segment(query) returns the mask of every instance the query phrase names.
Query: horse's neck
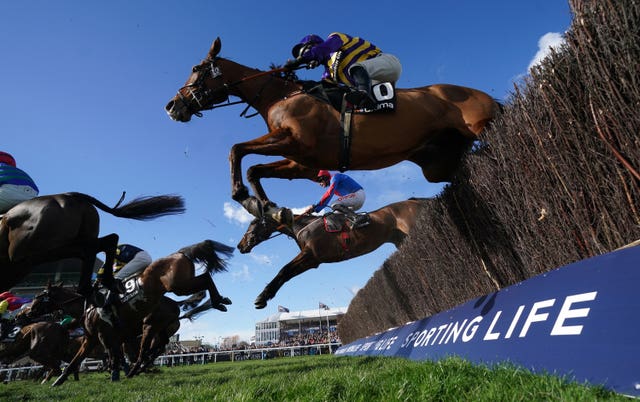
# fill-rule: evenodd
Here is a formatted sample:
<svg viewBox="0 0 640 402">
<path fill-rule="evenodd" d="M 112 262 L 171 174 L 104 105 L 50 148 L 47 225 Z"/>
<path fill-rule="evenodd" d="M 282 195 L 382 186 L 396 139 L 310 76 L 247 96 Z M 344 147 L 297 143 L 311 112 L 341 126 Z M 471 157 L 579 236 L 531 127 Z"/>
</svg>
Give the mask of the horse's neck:
<svg viewBox="0 0 640 402">
<path fill-rule="evenodd" d="M 300 89 L 298 85 L 292 82 L 271 74 L 267 74 L 253 78 L 250 78 L 264 72 L 263 71 L 224 59 L 226 64 L 223 68 L 223 72 L 226 77 L 226 83 L 230 85 L 229 93 L 234 96 L 238 97 L 249 104 L 257 110 L 264 116 L 269 107 L 275 102 L 284 98 L 291 93 Z"/>
<path fill-rule="evenodd" d="M 293 237 L 298 237 L 299 233 L 303 230 L 310 224 L 318 219 L 322 219 L 322 217 L 313 216 L 311 215 L 304 216 L 300 215 L 295 215 L 294 218 L 293 233 Z"/>
</svg>

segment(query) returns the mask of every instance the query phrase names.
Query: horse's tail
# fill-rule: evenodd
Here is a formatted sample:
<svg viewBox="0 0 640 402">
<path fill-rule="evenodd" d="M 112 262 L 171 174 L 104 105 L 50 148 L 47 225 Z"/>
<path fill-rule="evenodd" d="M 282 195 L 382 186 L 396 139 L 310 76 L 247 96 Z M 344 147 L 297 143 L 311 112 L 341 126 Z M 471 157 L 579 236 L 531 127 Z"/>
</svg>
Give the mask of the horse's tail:
<svg viewBox="0 0 640 402">
<path fill-rule="evenodd" d="M 186 256 L 195 263 L 203 263 L 208 273 L 215 273 L 227 270 L 226 261 L 217 254 L 220 253 L 225 257 L 230 257 L 235 248 L 212 240 L 205 240 L 201 242 L 181 249 L 178 252 Z"/>
<path fill-rule="evenodd" d="M 210 299 L 207 299 L 203 304 L 197 307 L 193 308 L 188 311 L 183 315 L 179 317 L 179 320 L 186 319 L 190 321 L 194 320 L 203 313 L 213 308 L 211 304 Z"/>
<path fill-rule="evenodd" d="M 184 311 L 186 311 L 195 308 L 206 296 L 206 290 L 202 290 L 192 295 L 188 298 L 181 301 L 177 301 L 178 306 Z"/>
<path fill-rule="evenodd" d="M 149 196 L 137 198 L 119 207 L 119 203 L 113 208 L 109 207 L 95 198 L 86 194 L 76 192 L 66 193 L 73 197 L 80 198 L 91 203 L 96 207 L 117 217 L 140 220 L 144 221 L 167 215 L 181 214 L 185 211 L 184 200 L 181 196 L 173 195 Z"/>
</svg>

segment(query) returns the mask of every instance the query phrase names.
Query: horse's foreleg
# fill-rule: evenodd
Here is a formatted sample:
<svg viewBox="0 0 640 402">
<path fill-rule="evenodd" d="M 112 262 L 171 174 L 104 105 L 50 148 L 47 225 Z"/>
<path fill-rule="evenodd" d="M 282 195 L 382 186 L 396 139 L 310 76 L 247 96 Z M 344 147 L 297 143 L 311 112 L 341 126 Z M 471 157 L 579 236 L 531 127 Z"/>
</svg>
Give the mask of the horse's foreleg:
<svg viewBox="0 0 640 402">
<path fill-rule="evenodd" d="M 154 326 L 150 324 L 146 323 L 142 325 L 143 327 L 142 335 L 138 354 L 137 359 L 134 365 L 129 371 L 126 378 L 131 378 L 140 372 L 142 366 L 150 349 L 152 341 L 155 335 Z"/>
<path fill-rule="evenodd" d="M 318 170 L 308 168 L 288 159 L 284 159 L 272 163 L 255 165 L 247 169 L 247 178 L 255 194 L 261 202 L 265 205 L 270 202 L 261 184 L 260 179 L 265 178 L 296 179 L 304 179 L 315 180 L 317 175 Z"/>
<path fill-rule="evenodd" d="M 229 157 L 231 178 L 232 182 L 232 198 L 236 201 L 240 202 L 249 196 L 248 190 L 244 184 L 242 178 L 242 171 L 241 162 L 243 157 L 249 154 L 272 155 L 281 155 L 281 151 L 287 148 L 288 143 L 290 142 L 289 131 L 285 129 L 279 129 L 250 141 L 233 145 L 230 151 Z"/>
<path fill-rule="evenodd" d="M 85 336 L 84 340 L 81 345 L 78 351 L 69 364 L 62 373 L 51 386 L 59 386 L 63 384 L 71 373 L 77 372 L 81 363 L 84 359 L 87 354 L 92 350 L 95 344 L 95 339 L 90 336 Z"/>
<path fill-rule="evenodd" d="M 283 267 L 268 285 L 264 289 L 254 302 L 255 308 L 260 309 L 266 307 L 267 301 L 272 299 L 283 285 L 292 278 L 301 274 L 310 269 L 318 267 L 319 264 L 318 260 L 310 253 L 303 252 L 299 254 L 291 261 Z"/>
</svg>

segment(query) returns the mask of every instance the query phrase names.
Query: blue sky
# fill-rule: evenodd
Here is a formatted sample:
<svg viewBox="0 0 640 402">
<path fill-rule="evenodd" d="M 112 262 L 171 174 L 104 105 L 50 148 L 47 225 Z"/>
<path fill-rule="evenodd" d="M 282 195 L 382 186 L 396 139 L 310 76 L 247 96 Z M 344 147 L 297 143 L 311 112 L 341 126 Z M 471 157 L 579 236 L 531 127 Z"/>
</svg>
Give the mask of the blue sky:
<svg viewBox="0 0 640 402">
<path fill-rule="evenodd" d="M 290 47 L 309 32 L 325 36 L 335 30 L 366 38 L 400 59 L 404 69 L 397 86 L 403 88 L 446 82 L 481 89 L 498 99 L 507 99 L 516 81 L 526 74 L 531 63 L 569 28 L 571 16 L 567 1 L 381 1 L 341 3 L 339 7 L 302 2 L 140 1 L 24 1 L 0 3 L 0 91 L 0 149 L 12 153 L 22 167 L 37 181 L 42 195 L 72 191 L 88 193 L 113 206 L 124 190 L 129 200 L 139 195 L 181 194 L 187 201 L 187 214 L 146 222 L 126 221 L 101 213 L 101 235 L 117 232 L 123 241 L 147 249 L 155 259 L 207 238 L 235 246 L 249 223 L 230 197 L 228 154 L 231 146 L 266 133 L 266 126 L 258 116 L 248 120 L 239 116 L 243 105 L 213 110 L 186 124 L 170 121 L 163 108 L 187 78 L 191 66 L 200 62 L 217 36 L 222 37 L 222 56 L 255 68 L 268 69 L 269 63 L 283 63 L 290 55 Z M 395 249 L 389 244 L 366 256 L 342 263 L 325 264 L 288 282 L 264 310 L 254 310 L 253 300 L 283 265 L 298 253 L 296 244 L 282 235 L 255 248 L 249 256 L 236 252 L 227 271 L 213 277 L 222 293 L 234 300 L 227 313 L 211 311 L 192 323 L 183 323 L 180 332 L 183 340 L 199 336 L 214 344 L 219 337 L 237 335 L 246 340 L 253 334 L 254 323 L 276 312 L 279 304 L 294 310 L 315 309 L 320 301 L 332 307 L 345 306 Z M 367 190 L 366 211 L 413 196 L 430 198 L 443 188 L 425 181 L 419 169 L 407 162 L 377 172 L 350 172 Z M 317 201 L 323 190 L 312 182 L 268 179 L 263 182 L 270 197 L 280 205 L 299 209 Z M 243 161 L 243 168 L 276 159 L 249 155 Z M 321 70 L 300 71 L 301 78 L 318 79 Z"/>
</svg>

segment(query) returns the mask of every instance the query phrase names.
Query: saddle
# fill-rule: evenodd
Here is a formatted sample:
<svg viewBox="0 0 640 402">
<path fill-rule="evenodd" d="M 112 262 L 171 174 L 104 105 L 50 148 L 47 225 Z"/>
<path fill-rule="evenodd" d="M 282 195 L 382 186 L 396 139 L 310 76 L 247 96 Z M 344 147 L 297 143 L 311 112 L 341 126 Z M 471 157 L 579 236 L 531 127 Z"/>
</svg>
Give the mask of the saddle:
<svg viewBox="0 0 640 402">
<path fill-rule="evenodd" d="M 340 135 L 339 171 L 343 172 L 349 170 L 351 155 L 351 122 L 353 114 L 364 114 L 386 112 L 395 112 L 396 102 L 395 88 L 393 84 L 388 82 L 379 83 L 372 86 L 372 94 L 376 104 L 372 109 L 355 109 L 350 103 L 345 100 L 345 94 L 354 90 L 343 85 L 339 85 L 326 81 L 301 81 L 303 88 L 303 92 L 333 106 L 336 110 L 340 112 L 342 129 Z"/>
<path fill-rule="evenodd" d="M 301 81 L 303 88 L 303 92 L 320 100 L 331 105 L 336 111 L 343 111 L 349 107 L 343 103 L 345 94 L 354 90 L 344 85 L 335 84 L 328 81 Z M 372 85 L 372 94 L 376 104 L 374 108 L 370 109 L 358 109 L 354 111 L 359 114 L 363 114 L 387 112 L 391 112 L 395 111 L 396 103 L 395 87 L 393 83 L 387 82 Z"/>
<path fill-rule="evenodd" d="M 369 215 L 366 213 L 357 213 L 357 222 L 352 221 L 348 216 L 342 213 L 330 212 L 323 216 L 323 221 L 325 232 L 332 233 L 350 230 L 354 230 L 367 225 L 369 222 Z"/>
</svg>

